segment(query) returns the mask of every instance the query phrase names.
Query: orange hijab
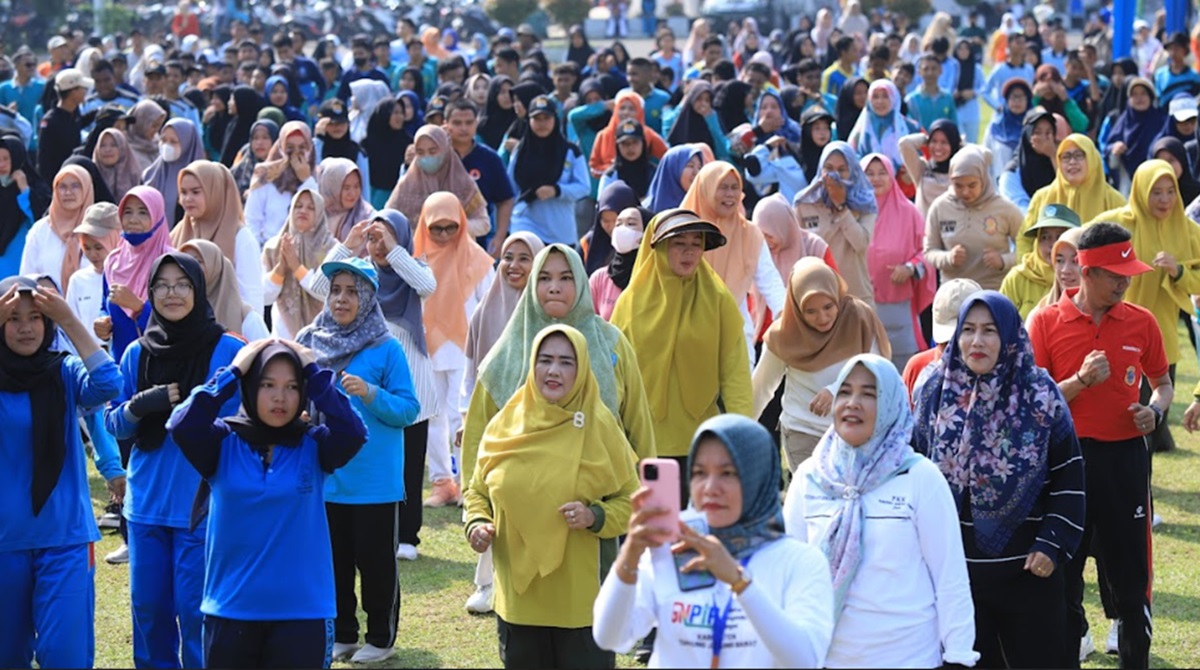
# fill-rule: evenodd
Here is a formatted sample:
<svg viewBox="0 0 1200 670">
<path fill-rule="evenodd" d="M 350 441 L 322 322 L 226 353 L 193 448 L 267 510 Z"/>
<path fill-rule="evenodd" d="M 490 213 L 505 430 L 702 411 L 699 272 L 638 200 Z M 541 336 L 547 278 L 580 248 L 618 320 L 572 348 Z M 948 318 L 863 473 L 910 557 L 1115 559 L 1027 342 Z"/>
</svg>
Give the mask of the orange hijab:
<svg viewBox="0 0 1200 670">
<path fill-rule="evenodd" d="M 745 300 L 751 289 L 764 241 L 761 230 L 747 219 L 742 205 L 743 183 L 740 175 L 734 166 L 724 161 L 715 161 L 704 166 L 697 175 L 679 207 L 695 212 L 701 219 L 712 223 L 718 227 L 728 242 L 724 246 L 704 253 L 704 257 L 722 279 L 739 304 Z M 722 179 L 731 174 L 737 178 L 738 189 L 736 211 L 731 215 L 721 215 L 716 206 L 717 188 Z"/>
<path fill-rule="evenodd" d="M 244 224 L 242 203 L 238 188 L 231 172 L 223 164 L 199 159 L 180 171 L 178 178 L 180 186 L 185 176 L 190 175 L 198 180 L 206 197 L 205 213 L 197 217 L 187 214 L 171 232 L 172 247 L 179 248 L 192 239 L 205 239 L 215 243 L 226 257 L 236 266 L 235 246 L 237 234 Z"/>
<path fill-rule="evenodd" d="M 70 278 L 79 268 L 82 253 L 80 244 L 74 230 L 82 221 L 87 210 L 94 202 L 94 186 L 89 172 L 79 165 L 68 165 L 60 169 L 53 181 L 53 195 L 47 215 L 48 223 L 55 235 L 63 242 L 66 247 L 57 284 L 61 287 L 64 295 Z M 80 207 L 74 212 L 68 212 L 60 203 L 57 193 L 58 186 L 66 177 L 72 177 L 79 181 L 82 187 Z"/>
<path fill-rule="evenodd" d="M 467 216 L 455 194 L 438 191 L 429 197 L 422 208 L 414 238 L 414 255 L 428 263 L 437 281 L 437 290 L 424 302 L 423 315 L 429 352 L 432 357 L 446 342 L 452 342 L 465 352 L 468 324 L 465 308 L 468 297 L 492 268 L 493 259 L 469 236 Z M 446 220 L 458 222 L 460 228 L 452 239 L 441 245 L 435 243 L 428 228 L 432 224 Z"/>
<path fill-rule="evenodd" d="M 592 154 L 589 165 L 594 173 L 601 174 L 609 169 L 614 163 L 616 156 L 616 131 L 621 122 L 618 114 L 614 111 L 607 126 L 598 133 L 593 144 Z M 634 118 L 644 127 L 645 151 L 655 159 L 661 159 L 667 150 L 667 145 L 660 135 L 650 128 L 646 123 L 644 102 L 640 95 L 631 90 L 623 90 L 615 97 L 614 110 L 618 109 L 623 102 L 628 101 L 633 104 L 636 110 Z"/>
</svg>

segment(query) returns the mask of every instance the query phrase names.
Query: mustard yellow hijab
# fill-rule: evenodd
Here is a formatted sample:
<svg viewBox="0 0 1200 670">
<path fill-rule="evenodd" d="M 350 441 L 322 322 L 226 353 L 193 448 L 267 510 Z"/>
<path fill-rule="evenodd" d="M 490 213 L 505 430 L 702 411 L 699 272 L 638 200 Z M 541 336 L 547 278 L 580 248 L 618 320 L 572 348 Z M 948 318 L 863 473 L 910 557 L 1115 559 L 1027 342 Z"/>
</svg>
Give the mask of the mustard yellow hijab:
<svg viewBox="0 0 1200 670">
<path fill-rule="evenodd" d="M 684 280 L 670 269 L 665 239 L 656 249 L 651 243 L 659 223 L 657 215 L 646 228 L 628 287 L 621 293 L 609 322 L 624 333 L 636 352 L 651 409 L 656 421 L 666 420 L 670 379 L 676 376 L 685 407 L 693 419 L 701 419 L 720 391 L 719 359 L 721 343 L 717 334 L 723 310 L 733 309 L 728 318 L 741 318 L 735 298 L 707 260 L 708 252 L 694 273 Z"/>
<path fill-rule="evenodd" d="M 587 340 L 581 332 L 564 324 L 554 324 L 540 331 L 534 339 L 526 382 L 489 423 L 482 438 L 474 477 L 487 483 L 496 530 L 495 547 L 497 560 L 505 562 L 516 593 L 524 593 L 535 578 L 548 576 L 562 565 L 570 531 L 557 509 L 571 500 L 589 505 L 619 491 L 636 474 L 633 451 L 617 419 L 602 401 L 599 386 L 591 369 Z M 574 348 L 577 359 L 575 384 L 559 403 L 550 403 L 540 392 L 535 378 L 537 357 L 543 343 L 552 336 L 565 336 Z"/>
<path fill-rule="evenodd" d="M 1091 139 L 1082 134 L 1075 133 L 1070 135 L 1060 143 L 1056 152 L 1058 167 L 1054 181 L 1033 194 L 1024 223 L 1018 235 L 1018 252 L 1022 255 L 1029 252 L 1033 243 L 1023 237 L 1025 231 L 1035 224 L 1044 206 L 1050 204 L 1065 205 L 1078 214 L 1081 221 L 1090 221 L 1099 214 L 1125 205 L 1125 199 L 1105 181 L 1101 156 Z M 1074 149 L 1082 150 L 1087 156 L 1087 175 L 1084 183 L 1078 186 L 1072 186 L 1063 175 L 1061 167 L 1062 154 Z"/>
</svg>

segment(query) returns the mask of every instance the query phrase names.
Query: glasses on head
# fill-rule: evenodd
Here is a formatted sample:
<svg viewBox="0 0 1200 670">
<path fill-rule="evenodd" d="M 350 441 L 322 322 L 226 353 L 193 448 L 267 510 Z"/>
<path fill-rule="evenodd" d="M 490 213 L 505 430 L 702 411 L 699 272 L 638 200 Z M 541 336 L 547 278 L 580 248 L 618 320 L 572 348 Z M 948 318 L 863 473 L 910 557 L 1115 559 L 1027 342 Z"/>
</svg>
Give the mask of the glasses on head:
<svg viewBox="0 0 1200 670">
<path fill-rule="evenodd" d="M 1080 150 L 1078 151 L 1072 151 L 1061 154 L 1060 159 L 1062 163 L 1079 163 L 1086 162 L 1087 157 L 1085 152 Z"/>
<path fill-rule="evenodd" d="M 430 226 L 429 229 L 430 234 L 434 236 L 445 237 L 449 237 L 454 235 L 459 231 L 460 225 L 456 223 L 446 226 Z"/>
<path fill-rule="evenodd" d="M 171 294 L 181 298 L 185 298 L 191 295 L 194 289 L 193 285 L 188 282 L 182 282 L 177 284 L 171 285 L 160 283 L 154 285 L 151 290 L 155 299 L 162 299 Z"/>
</svg>

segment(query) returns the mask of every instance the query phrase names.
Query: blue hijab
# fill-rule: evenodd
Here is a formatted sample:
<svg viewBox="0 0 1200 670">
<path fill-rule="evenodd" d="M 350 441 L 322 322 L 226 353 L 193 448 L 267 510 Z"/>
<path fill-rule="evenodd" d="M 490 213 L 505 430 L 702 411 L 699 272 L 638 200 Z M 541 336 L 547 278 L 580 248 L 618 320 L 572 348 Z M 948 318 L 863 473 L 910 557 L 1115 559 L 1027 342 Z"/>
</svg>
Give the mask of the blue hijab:
<svg viewBox="0 0 1200 670">
<path fill-rule="evenodd" d="M 399 92 L 397 96 L 398 100 L 403 99 L 405 104 L 415 111 L 412 119 L 405 121 L 403 128 L 411 137 L 415 137 L 417 132 L 424 124 L 425 111 L 420 97 L 416 92 L 406 89 Z"/>
<path fill-rule="evenodd" d="M 264 89 L 264 96 L 269 106 L 275 106 L 270 101 L 270 95 L 273 88 L 276 84 L 284 85 L 285 90 L 289 91 L 289 100 L 284 106 L 280 108 L 288 121 L 307 121 L 301 112 L 291 101 L 291 89 L 289 80 L 285 77 L 281 75 L 273 75 L 267 79 Z"/>
<path fill-rule="evenodd" d="M 834 152 L 840 153 L 849 166 L 850 178 L 847 182 L 835 176 L 846 188 L 846 205 L 859 215 L 874 214 L 878 212 L 878 204 L 873 190 L 860 164 L 860 160 L 854 149 L 845 141 L 832 141 L 823 148 L 818 165 L 818 172 L 813 181 L 806 189 L 797 194 L 793 204 L 806 203 L 819 203 L 832 208 L 832 203 L 826 190 L 822 176 L 825 164 Z"/>
<path fill-rule="evenodd" d="M 686 165 L 693 157 L 703 155 L 698 145 L 687 144 L 673 147 L 665 153 L 656 170 L 649 187 L 649 209 L 654 212 L 661 212 L 665 210 L 679 207 L 686 193 L 680 183 L 680 178 Z"/>
<path fill-rule="evenodd" d="M 779 485 L 782 476 L 779 450 L 769 432 L 754 420 L 736 414 L 724 414 L 708 419 L 699 426 L 692 441 L 688 456 L 687 473 L 691 471 L 699 444 L 708 437 L 718 439 L 729 452 L 742 487 L 742 510 L 736 524 L 721 528 L 710 528 L 710 533 L 716 536 L 735 559 L 748 558 L 760 548 L 785 535 L 779 492 Z"/>
<path fill-rule="evenodd" d="M 422 311 L 421 296 L 389 264 L 377 265 L 379 287 L 377 293 L 377 299 L 384 315 L 389 322 L 399 326 L 411 335 L 419 351 L 427 355 L 427 349 Z M 407 218 L 399 211 L 392 209 L 383 209 L 375 213 L 374 220 L 384 222 L 392 228 L 396 237 L 398 246 L 406 250 L 409 255 L 413 255 L 413 243 L 412 228 Z"/>
<path fill-rule="evenodd" d="M 768 89 L 761 94 L 756 104 L 754 114 L 755 126 L 759 123 L 763 100 L 769 97 L 774 99 L 778 104 L 784 124 L 780 129 L 766 137 L 783 136 L 788 142 L 799 143 L 801 139 L 801 126 L 788 115 L 788 108 L 785 104 L 781 95 L 774 90 Z"/>
<path fill-rule="evenodd" d="M 1005 96 L 1001 113 L 994 118 L 990 126 L 991 135 L 993 139 L 1011 149 L 1015 150 L 1019 147 L 1023 128 L 1024 114 L 1015 114 L 1008 108 L 1007 95 L 1015 88 L 1019 88 L 1024 91 L 1029 101 L 1029 108 L 1033 108 L 1032 99 L 1033 95 L 1031 87 L 1022 80 L 1016 79 L 1010 79 L 1002 89 Z"/>
<path fill-rule="evenodd" d="M 1005 550 L 1015 531 L 1024 523 L 1042 493 L 1048 474 L 1047 455 L 1054 425 L 1068 409 L 1053 379 L 1035 363 L 1033 348 L 1016 307 L 1008 298 L 996 291 L 979 291 L 968 298 L 961 307 L 957 327 L 940 360 L 931 366 L 916 390 L 915 416 L 921 420 L 916 441 L 946 477 L 959 510 L 967 499 L 976 546 L 985 556 L 997 557 Z M 975 305 L 984 304 L 992 314 L 1002 342 L 995 368 L 983 375 L 977 375 L 968 368 L 958 343 L 967 314 Z"/>
</svg>

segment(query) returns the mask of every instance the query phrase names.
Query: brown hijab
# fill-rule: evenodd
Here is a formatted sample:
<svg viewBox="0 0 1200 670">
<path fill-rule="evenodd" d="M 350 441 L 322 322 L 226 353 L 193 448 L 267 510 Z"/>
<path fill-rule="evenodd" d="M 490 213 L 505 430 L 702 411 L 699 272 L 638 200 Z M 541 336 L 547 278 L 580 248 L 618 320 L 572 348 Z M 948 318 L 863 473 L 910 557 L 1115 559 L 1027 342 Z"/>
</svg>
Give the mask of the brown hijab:
<svg viewBox="0 0 1200 670">
<path fill-rule="evenodd" d="M 230 331 L 240 333 L 245 319 L 252 309 L 241 298 L 235 271 L 232 264 L 214 243 L 201 239 L 195 239 L 184 244 L 179 251 L 190 253 L 193 249 L 200 257 L 204 270 L 207 298 L 211 306 L 217 323 Z"/>
<path fill-rule="evenodd" d="M 763 338 L 767 348 L 790 367 L 810 372 L 822 370 L 859 354 L 869 353 L 873 344 L 877 345 L 881 356 L 890 359 L 891 351 L 885 328 L 869 305 L 848 294 L 845 281 L 819 258 L 805 257 L 797 261 L 790 275 L 788 299 L 781 318 L 773 322 Z M 826 295 L 838 303 L 838 316 L 831 330 L 823 333 L 811 328 L 803 319 L 802 308 L 806 301 L 817 295 Z"/>
<path fill-rule="evenodd" d="M 200 160 L 192 163 L 179 172 L 178 182 L 180 186 L 185 176 L 191 175 L 199 181 L 206 197 L 206 207 L 203 215 L 195 216 L 186 213 L 181 221 L 171 232 L 172 246 L 182 249 L 183 244 L 194 239 L 204 239 L 215 243 L 226 257 L 236 266 L 235 246 L 237 234 L 244 224 L 241 197 L 231 172 L 222 164 L 206 160 Z"/>
<path fill-rule="evenodd" d="M 428 175 L 418 167 L 415 160 L 396 185 L 385 206 L 400 211 L 415 226 L 421 215 L 423 205 L 430 196 L 438 192 L 449 192 L 456 196 L 469 218 L 487 206 L 474 180 L 464 167 L 458 155 L 453 149 L 448 133 L 441 126 L 425 125 L 418 130 L 414 139 L 414 146 L 422 139 L 428 139 L 436 145 L 438 153 L 442 160 L 437 172 Z"/>
<path fill-rule="evenodd" d="M 336 241 L 329 231 L 325 211 L 325 199 L 312 188 L 304 188 L 293 196 L 288 218 L 282 231 L 265 244 L 262 254 L 265 267 L 270 268 L 275 266 L 280 256 L 279 248 L 283 234 L 290 234 L 293 238 L 300 263 L 312 271 L 317 271 L 329 250 L 333 247 Z M 313 297 L 301 286 L 292 273 L 283 276 L 283 284 L 276 302 L 279 308 L 276 313 L 293 337 L 304 327 L 312 323 L 324 308 L 324 301 Z M 314 225 L 306 232 L 299 231 L 294 222 L 294 211 L 297 203 L 305 193 L 311 198 L 315 209 Z"/>
</svg>

